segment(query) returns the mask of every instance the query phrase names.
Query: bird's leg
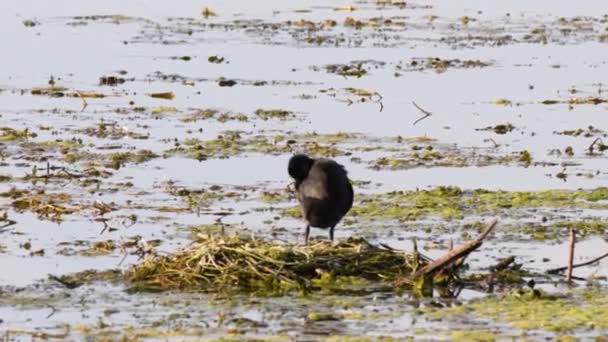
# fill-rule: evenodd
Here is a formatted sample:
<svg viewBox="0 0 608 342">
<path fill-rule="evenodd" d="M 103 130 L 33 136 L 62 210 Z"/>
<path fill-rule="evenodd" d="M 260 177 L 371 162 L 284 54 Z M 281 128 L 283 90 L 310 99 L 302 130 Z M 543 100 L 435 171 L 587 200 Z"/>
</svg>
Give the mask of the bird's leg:
<svg viewBox="0 0 608 342">
<path fill-rule="evenodd" d="M 308 243 L 310 230 L 310 224 L 307 224 L 305 230 L 305 245 L 309 244 Z"/>
<path fill-rule="evenodd" d="M 333 241 L 334 239 L 334 231 L 335 225 L 333 226 L 329 229 L 329 235 L 330 241 Z"/>
</svg>

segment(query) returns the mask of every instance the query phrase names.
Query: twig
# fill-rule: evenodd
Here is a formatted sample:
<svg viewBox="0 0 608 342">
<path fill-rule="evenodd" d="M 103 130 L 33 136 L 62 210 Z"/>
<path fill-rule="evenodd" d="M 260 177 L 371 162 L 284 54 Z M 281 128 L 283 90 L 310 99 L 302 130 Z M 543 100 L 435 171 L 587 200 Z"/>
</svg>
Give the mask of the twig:
<svg viewBox="0 0 608 342">
<path fill-rule="evenodd" d="M 494 139 L 490 138 L 488 138 L 487 141 L 489 141 L 493 143 L 495 148 L 499 147 L 499 145 Z"/>
<path fill-rule="evenodd" d="M 120 267 L 124 261 L 125 261 L 128 256 L 128 251 L 127 251 L 123 240 L 121 236 L 120 241 L 121 239 L 121 244 L 120 246 L 123 253 L 123 256 L 117 266 Z"/>
<path fill-rule="evenodd" d="M 54 306 L 50 305 L 46 305 L 52 310 L 46 317 L 46 319 L 47 319 L 53 316 L 57 311 L 57 310 Z"/>
<path fill-rule="evenodd" d="M 591 260 L 581 263 L 572 265 L 572 269 L 589 265 L 593 264 L 607 257 L 608 257 L 608 253 L 606 253 L 602 255 Z M 560 267 L 552 269 L 545 271 L 549 274 L 557 274 L 568 269 L 568 266 L 563 266 L 565 267 Z"/>
<path fill-rule="evenodd" d="M 566 280 L 569 284 L 571 282 L 572 276 L 573 264 L 574 254 L 576 239 L 576 233 L 575 229 L 571 228 L 570 230 L 569 249 L 568 260 L 568 264 L 566 272 Z"/>
<path fill-rule="evenodd" d="M 61 278 L 54 275 L 49 274 L 49 279 L 57 282 L 69 289 L 74 289 L 82 285 L 84 284 L 76 281 L 69 281 Z"/>
<path fill-rule="evenodd" d="M 16 224 L 18 222 L 10 219 L 5 219 L 1 221 L 7 222 L 7 223 L 1 226 L 0 225 L 0 229 L 3 229 L 8 227 Z M 4 230 L 2 230 L 0 233 L 4 232 Z"/>
<path fill-rule="evenodd" d="M 411 103 L 420 111 L 425 115 L 416 120 L 413 124 L 413 126 L 415 125 L 419 122 L 423 120 L 432 115 L 432 113 L 425 110 L 419 106 L 414 102 Z"/>
<path fill-rule="evenodd" d="M 83 102 L 83 106 L 81 110 L 82 111 L 84 111 L 88 105 L 87 101 L 85 99 L 82 95 L 78 90 L 75 90 L 75 92 L 80 98 Z"/>
<path fill-rule="evenodd" d="M 602 141 L 601 137 L 596 138 L 593 142 L 592 142 L 588 148 L 590 156 L 591 155 L 594 153 L 593 150 L 594 146 L 598 141 L 600 142 Z"/>
<path fill-rule="evenodd" d="M 483 241 L 495 227 L 497 223 L 497 219 L 495 218 L 488 223 L 485 231 L 478 237 L 474 240 L 462 244 L 442 256 L 414 273 L 408 278 L 412 279 L 419 278 L 419 277 L 433 274 L 449 265 L 455 261 L 466 256 L 479 247 L 480 247 Z"/>
</svg>

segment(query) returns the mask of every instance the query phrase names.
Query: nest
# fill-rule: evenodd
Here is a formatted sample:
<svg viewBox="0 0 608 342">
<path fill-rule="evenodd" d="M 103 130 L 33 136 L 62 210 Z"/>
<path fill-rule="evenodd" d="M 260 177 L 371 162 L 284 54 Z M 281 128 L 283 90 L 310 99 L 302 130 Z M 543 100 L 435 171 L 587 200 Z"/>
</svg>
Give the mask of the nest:
<svg viewBox="0 0 608 342">
<path fill-rule="evenodd" d="M 354 277 L 372 281 L 391 281 L 409 274 L 424 263 L 416 254 L 373 245 L 360 238 L 352 238 L 335 243 L 327 241 L 320 241 L 305 245 L 284 244 L 253 238 L 214 235 L 207 237 L 193 245 L 169 255 L 148 256 L 128 271 L 126 275 L 134 290 L 199 290 L 211 292 L 217 292 L 229 290 L 250 291 L 303 290 L 307 291 L 319 289 L 319 279 L 342 279 Z"/>
</svg>

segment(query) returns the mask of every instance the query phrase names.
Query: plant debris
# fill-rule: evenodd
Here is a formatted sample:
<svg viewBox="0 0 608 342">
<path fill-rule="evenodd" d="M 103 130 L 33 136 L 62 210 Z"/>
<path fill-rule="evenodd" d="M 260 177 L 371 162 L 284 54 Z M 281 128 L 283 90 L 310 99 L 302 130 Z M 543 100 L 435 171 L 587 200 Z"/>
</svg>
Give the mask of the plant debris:
<svg viewBox="0 0 608 342">
<path fill-rule="evenodd" d="M 126 277 L 134 289 L 143 290 L 163 290 L 186 289 L 216 292 L 230 290 L 261 291 L 267 293 L 289 290 L 319 290 L 316 282 L 323 278 L 355 277 L 370 280 L 390 280 L 409 274 L 414 266 L 412 255 L 404 252 L 375 246 L 362 239 L 354 238 L 341 241 L 335 244 L 327 241 L 318 241 L 306 246 L 286 244 L 278 244 L 265 240 L 235 236 L 213 236 L 200 236 L 201 241 L 187 248 L 167 256 L 156 255 L 147 257 L 128 271 Z"/>
</svg>

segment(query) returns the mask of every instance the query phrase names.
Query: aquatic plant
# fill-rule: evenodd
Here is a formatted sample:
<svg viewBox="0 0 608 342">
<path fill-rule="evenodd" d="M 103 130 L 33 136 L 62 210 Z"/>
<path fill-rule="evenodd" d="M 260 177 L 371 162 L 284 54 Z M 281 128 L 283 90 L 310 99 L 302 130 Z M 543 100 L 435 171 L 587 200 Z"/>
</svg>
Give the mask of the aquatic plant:
<svg viewBox="0 0 608 342">
<path fill-rule="evenodd" d="M 150 255 L 126 272 L 126 278 L 136 290 L 164 290 L 179 289 L 200 290 L 212 292 L 231 290 L 240 290 L 267 293 L 274 293 L 295 290 L 311 291 L 320 289 L 319 285 L 334 281 L 381 280 L 389 281 L 410 274 L 420 260 L 411 253 L 375 246 L 360 238 L 352 238 L 333 244 L 328 241 L 318 241 L 307 245 L 281 244 L 252 237 L 214 235 L 198 237 L 202 238 L 198 243 L 170 255 Z"/>
</svg>

